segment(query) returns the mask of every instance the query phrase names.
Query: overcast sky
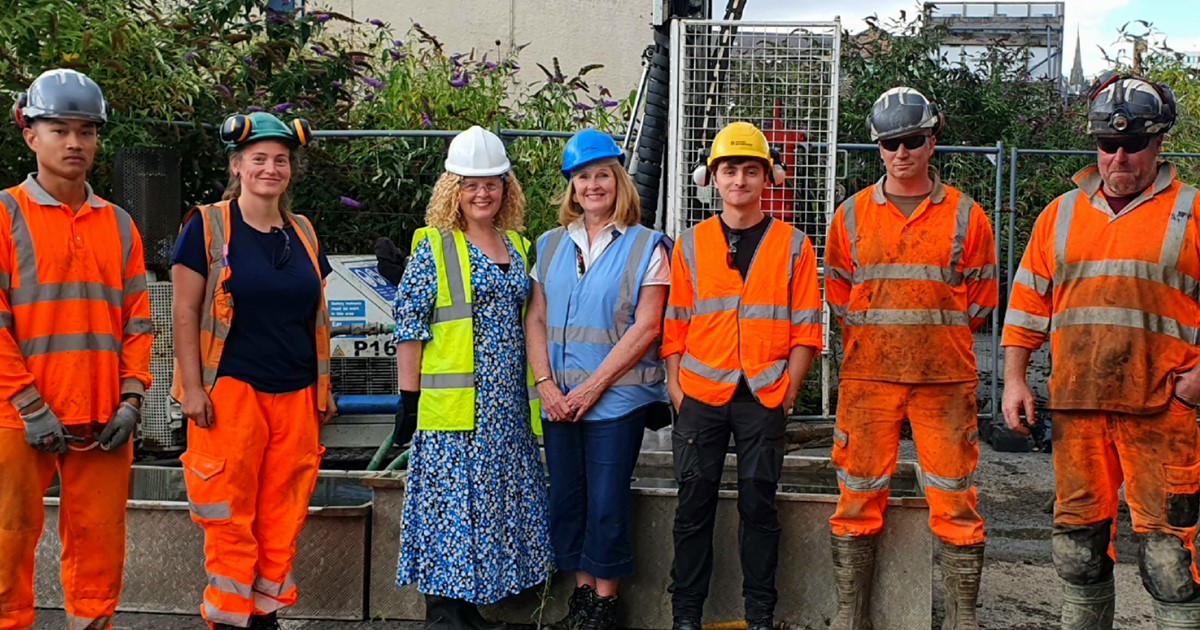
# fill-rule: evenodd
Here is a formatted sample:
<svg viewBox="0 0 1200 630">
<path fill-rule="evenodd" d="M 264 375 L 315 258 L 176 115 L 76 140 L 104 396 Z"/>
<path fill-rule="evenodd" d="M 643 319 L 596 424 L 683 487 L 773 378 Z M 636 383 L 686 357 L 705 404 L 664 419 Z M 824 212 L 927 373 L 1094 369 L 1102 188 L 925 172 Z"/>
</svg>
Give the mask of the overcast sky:
<svg viewBox="0 0 1200 630">
<path fill-rule="evenodd" d="M 1118 29 L 1127 22 L 1140 19 L 1153 23 L 1156 29 L 1166 35 L 1167 44 L 1177 51 L 1200 52 L 1200 0 L 1065 0 L 1065 50 L 1064 73 L 1069 73 L 1075 52 L 1075 37 L 1078 29 L 1085 75 L 1089 78 L 1106 68 L 1106 64 L 1098 46 L 1106 48 L 1111 55 L 1117 48 Z M 910 17 L 920 10 L 921 3 L 910 0 L 840 0 L 833 2 L 806 0 L 748 0 L 743 20 L 828 21 L 839 15 L 844 29 L 857 32 L 868 28 L 863 19 L 873 14 L 883 19 L 898 17 L 901 10 L 907 11 Z M 714 13 L 723 13 L 726 2 L 713 0 Z M 955 3 L 943 2 L 943 8 Z"/>
</svg>

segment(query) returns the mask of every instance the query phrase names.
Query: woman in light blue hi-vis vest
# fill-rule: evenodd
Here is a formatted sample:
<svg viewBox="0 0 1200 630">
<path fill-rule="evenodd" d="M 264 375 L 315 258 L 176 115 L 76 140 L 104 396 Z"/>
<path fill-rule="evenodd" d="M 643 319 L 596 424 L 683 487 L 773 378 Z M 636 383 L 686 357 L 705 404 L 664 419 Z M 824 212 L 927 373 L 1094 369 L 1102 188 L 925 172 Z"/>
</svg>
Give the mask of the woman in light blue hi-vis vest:
<svg viewBox="0 0 1200 630">
<path fill-rule="evenodd" d="M 641 207 L 632 180 L 623 168 L 624 156 L 611 137 L 592 128 L 575 133 L 564 149 L 562 172 L 568 183 L 559 206 L 560 226 L 538 238 L 534 287 L 526 320 L 529 360 L 543 407 L 544 442 L 550 477 L 550 523 L 556 570 L 574 572 L 576 586 L 567 615 L 556 627 L 614 629 L 618 581 L 633 572 L 630 536 L 630 484 L 646 423 L 668 414 L 664 367 L 659 357 L 659 342 L 670 271 L 665 235 L 638 225 Z"/>
<path fill-rule="evenodd" d="M 396 443 L 412 442 L 402 520 L 397 586 L 412 584 L 426 597 L 426 628 L 499 629 L 505 624 L 485 621 L 477 609 L 547 580 L 550 566 L 545 475 L 536 438 L 541 419 L 532 415 L 525 347 L 523 314 L 529 289 L 530 244 L 522 235 L 525 198 L 498 137 L 476 125 L 455 137 L 429 203 L 425 227 L 414 233 L 412 258 L 406 267 L 395 302 L 398 379 L 403 409 L 396 433 Z"/>
</svg>

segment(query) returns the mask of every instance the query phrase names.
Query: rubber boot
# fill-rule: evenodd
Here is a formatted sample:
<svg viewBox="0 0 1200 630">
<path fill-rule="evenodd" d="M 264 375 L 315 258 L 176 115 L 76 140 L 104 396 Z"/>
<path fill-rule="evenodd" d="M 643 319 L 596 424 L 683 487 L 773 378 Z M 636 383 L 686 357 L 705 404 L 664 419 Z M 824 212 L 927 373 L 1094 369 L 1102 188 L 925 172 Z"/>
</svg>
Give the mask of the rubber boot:
<svg viewBox="0 0 1200 630">
<path fill-rule="evenodd" d="M 1061 619 L 1061 630 L 1112 630 L 1115 610 L 1115 582 L 1111 579 L 1098 584 L 1079 586 L 1063 581 L 1063 599 Z"/>
<path fill-rule="evenodd" d="M 957 546 L 943 543 L 941 547 L 941 560 L 940 565 L 946 590 L 945 603 L 946 614 L 942 630 L 980 630 L 976 615 L 976 608 L 984 559 L 984 544 Z"/>
<path fill-rule="evenodd" d="M 568 601 L 568 611 L 565 617 L 559 621 L 549 626 L 549 630 L 579 630 L 588 618 L 597 596 L 594 587 L 586 584 L 575 588 Z"/>
<path fill-rule="evenodd" d="M 871 592 L 874 574 L 875 548 L 875 536 L 841 536 L 833 535 L 831 539 L 834 571 L 836 580 L 837 610 L 828 630 L 873 630 L 869 615 Z"/>
<path fill-rule="evenodd" d="M 432 595 L 425 595 L 426 614 L 425 623 L 425 630 L 461 630 L 468 627 L 467 621 L 463 618 L 462 602 L 451 598 Z"/>
<path fill-rule="evenodd" d="M 1157 630 L 1200 630 L 1200 602 L 1196 601 L 1180 603 L 1170 603 L 1153 600 L 1154 617 Z"/>
<path fill-rule="evenodd" d="M 616 612 L 617 596 L 602 597 L 594 594 L 588 614 L 579 630 L 616 630 Z"/>
</svg>

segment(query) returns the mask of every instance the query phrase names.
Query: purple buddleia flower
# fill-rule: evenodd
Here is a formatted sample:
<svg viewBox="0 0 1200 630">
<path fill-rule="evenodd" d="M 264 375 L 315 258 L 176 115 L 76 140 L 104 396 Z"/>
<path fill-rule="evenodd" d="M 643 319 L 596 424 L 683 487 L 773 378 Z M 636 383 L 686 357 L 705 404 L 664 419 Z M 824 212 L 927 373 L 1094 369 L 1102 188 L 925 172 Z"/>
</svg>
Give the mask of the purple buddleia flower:
<svg viewBox="0 0 1200 630">
<path fill-rule="evenodd" d="M 279 114 L 286 112 L 294 106 L 291 102 L 285 102 L 276 105 L 271 108 L 272 113 Z"/>
<path fill-rule="evenodd" d="M 421 118 L 422 126 L 427 129 L 434 127 L 433 122 L 429 116 L 425 112 L 421 112 Z"/>
<path fill-rule="evenodd" d="M 498 68 L 498 64 L 490 61 L 485 61 L 480 65 L 486 70 L 494 70 Z"/>
<path fill-rule="evenodd" d="M 328 13 L 316 13 L 313 18 L 318 22 L 323 23 L 328 21 L 331 17 Z"/>
<path fill-rule="evenodd" d="M 344 84 L 338 80 L 334 80 L 330 82 L 330 87 L 337 90 L 341 90 L 344 89 Z"/>
<path fill-rule="evenodd" d="M 197 54 L 193 51 L 188 51 L 184 56 L 184 60 L 189 63 L 195 60 Z"/>
<path fill-rule="evenodd" d="M 382 28 L 386 25 L 383 21 L 377 18 L 373 18 L 368 21 L 368 23 L 380 28 Z"/>
<path fill-rule="evenodd" d="M 321 56 L 325 56 L 329 53 L 320 45 L 313 45 L 309 47 L 313 52 Z"/>
<path fill-rule="evenodd" d="M 302 109 L 312 109 L 312 103 L 306 99 L 302 99 L 299 104 L 298 107 Z"/>
<path fill-rule="evenodd" d="M 360 209 L 364 206 L 360 202 L 352 198 L 345 196 L 341 196 L 339 200 L 341 205 L 354 209 Z"/>
<path fill-rule="evenodd" d="M 585 120 L 585 116 L 579 115 L 577 115 L 572 118 L 574 122 L 582 122 Z"/>
<path fill-rule="evenodd" d="M 518 113 L 513 115 L 512 118 L 515 121 L 519 121 L 523 120 L 526 116 L 527 115 L 523 114 Z"/>
<path fill-rule="evenodd" d="M 589 111 L 593 109 L 593 107 L 581 102 L 576 102 L 573 106 L 575 110 L 585 111 Z"/>
<path fill-rule="evenodd" d="M 223 84 L 217 84 L 217 90 L 221 93 L 224 98 L 228 99 L 232 99 L 232 95 L 229 88 Z"/>
<path fill-rule="evenodd" d="M 394 48 L 387 50 L 393 61 L 399 61 L 405 58 L 405 55 L 398 50 Z"/>
<path fill-rule="evenodd" d="M 393 41 L 393 45 L 398 48 L 400 48 L 404 46 L 404 42 L 398 39 Z"/>
<path fill-rule="evenodd" d="M 252 112 L 250 113 L 258 112 L 262 112 L 263 108 L 259 106 L 255 105 L 251 105 L 247 107 L 247 112 Z"/>
<path fill-rule="evenodd" d="M 458 54 L 450 55 L 449 59 L 456 68 L 462 65 L 460 60 L 465 55 L 462 53 L 456 53 Z"/>
<path fill-rule="evenodd" d="M 242 60 L 243 64 L 247 66 L 251 66 L 255 63 L 254 62 L 253 58 L 250 56 L 246 56 L 242 58 Z"/>
<path fill-rule="evenodd" d="M 362 81 L 373 88 L 377 89 L 382 89 L 386 86 L 384 82 L 376 78 L 367 76 L 362 76 L 364 77 L 360 77 Z"/>
<path fill-rule="evenodd" d="M 267 91 L 263 88 L 259 88 L 254 91 L 254 96 L 257 98 L 262 98 L 266 96 Z"/>
<path fill-rule="evenodd" d="M 462 72 L 453 74 L 449 81 L 449 85 L 454 88 L 461 88 L 466 86 L 469 82 L 469 74 L 464 71 Z"/>
<path fill-rule="evenodd" d="M 610 108 L 618 106 L 618 102 L 614 100 L 607 100 L 607 99 L 602 101 L 602 103 L 605 108 Z"/>
<path fill-rule="evenodd" d="M 370 102 L 374 100 L 375 98 L 375 93 L 373 92 L 369 92 L 361 99 L 365 102 Z"/>
</svg>

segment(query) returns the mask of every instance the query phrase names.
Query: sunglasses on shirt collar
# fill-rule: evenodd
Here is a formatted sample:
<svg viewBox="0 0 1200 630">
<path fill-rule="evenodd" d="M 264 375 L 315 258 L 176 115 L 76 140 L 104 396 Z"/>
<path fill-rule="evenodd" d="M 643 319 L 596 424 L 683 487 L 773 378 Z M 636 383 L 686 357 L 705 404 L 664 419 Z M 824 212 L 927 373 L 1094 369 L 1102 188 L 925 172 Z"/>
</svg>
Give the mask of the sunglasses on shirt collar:
<svg viewBox="0 0 1200 630">
<path fill-rule="evenodd" d="M 924 135 L 916 135 L 906 137 L 881 140 L 879 142 L 880 146 L 884 149 L 891 152 L 898 151 L 902 144 L 907 150 L 914 150 L 925 145 L 930 136 Z"/>
<path fill-rule="evenodd" d="M 1124 149 L 1127 154 L 1133 154 L 1138 153 L 1147 148 L 1155 136 L 1149 135 L 1137 135 L 1124 138 L 1097 138 L 1096 140 L 1098 149 L 1102 152 L 1108 154 L 1114 154 L 1120 149 Z"/>
</svg>

